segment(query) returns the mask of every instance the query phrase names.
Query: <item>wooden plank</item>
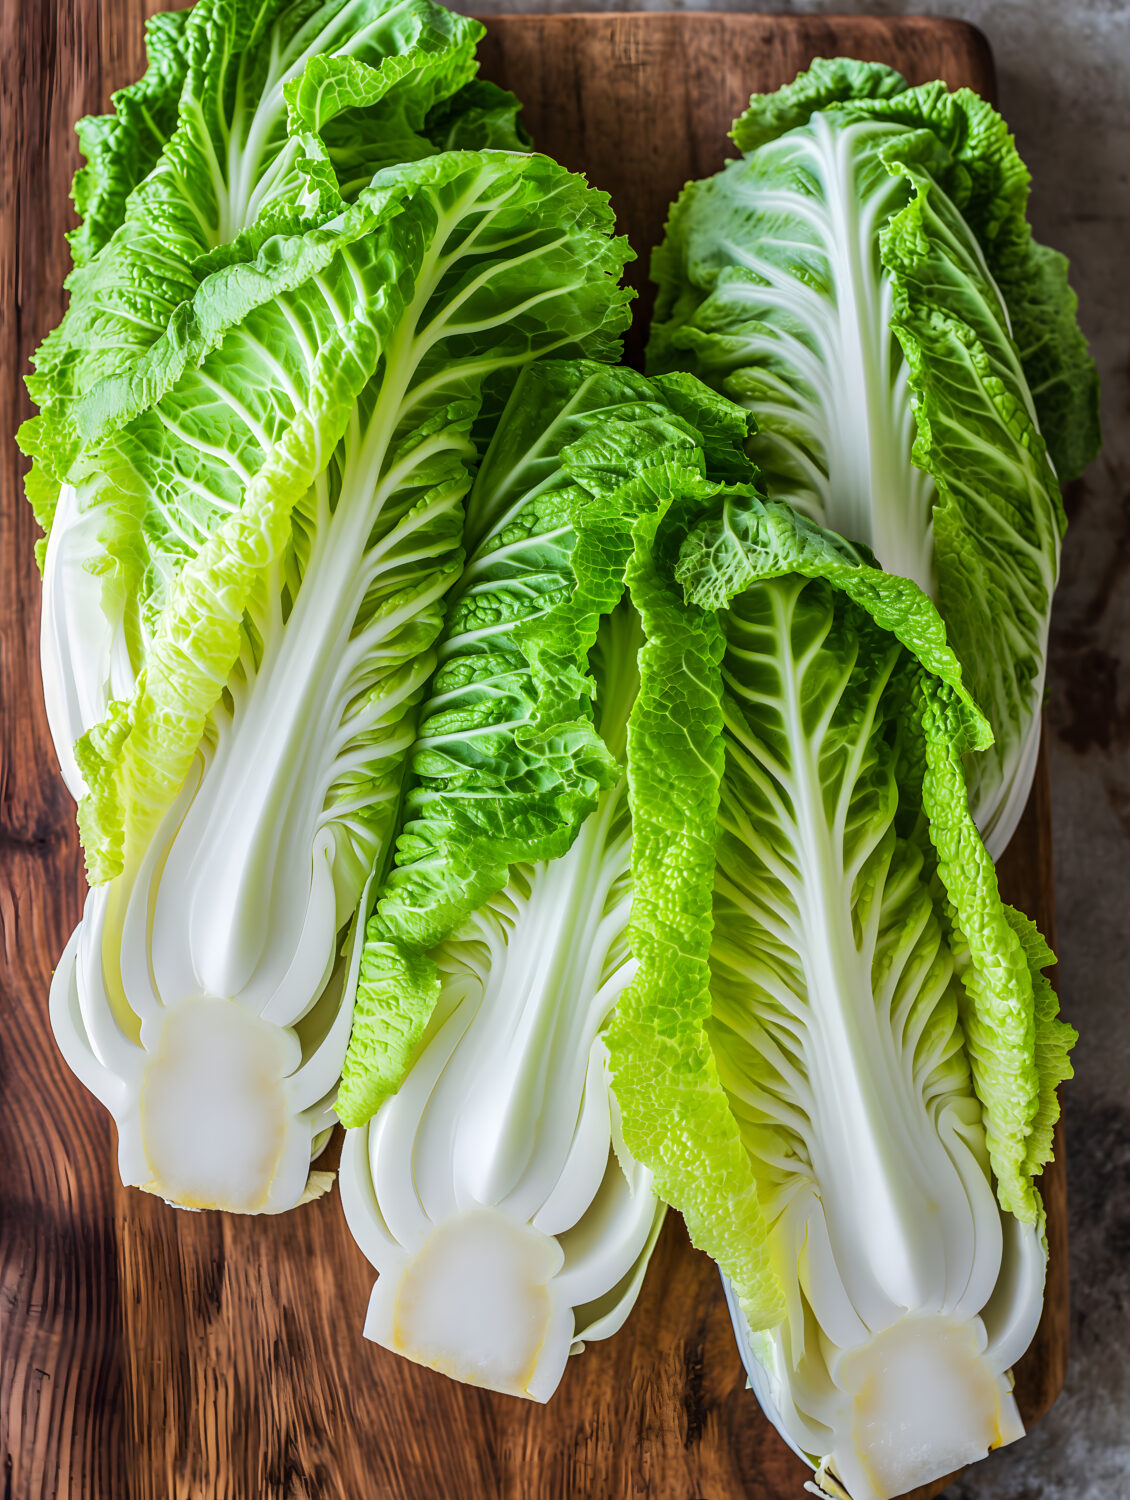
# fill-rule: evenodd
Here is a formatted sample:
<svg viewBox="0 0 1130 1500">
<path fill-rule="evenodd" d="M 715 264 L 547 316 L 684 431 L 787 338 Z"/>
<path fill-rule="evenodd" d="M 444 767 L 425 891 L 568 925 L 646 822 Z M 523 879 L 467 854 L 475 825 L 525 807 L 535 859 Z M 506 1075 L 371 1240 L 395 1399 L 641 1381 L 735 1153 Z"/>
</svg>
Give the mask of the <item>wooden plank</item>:
<svg viewBox="0 0 1130 1500">
<path fill-rule="evenodd" d="M 102 104 L 107 90 L 96 5 L 54 6 L 0 5 L 0 498 L 0 1002 L 3 1008 L 0 1078 L 0 1459 L 6 1500 L 117 1495 L 122 1493 L 120 1315 L 113 1218 L 115 1173 L 111 1122 L 68 1072 L 53 1043 L 45 1009 L 51 970 L 80 909 L 84 882 L 72 807 L 57 773 L 42 704 L 38 666 L 39 583 L 32 550 L 36 529 L 22 495 L 22 467 L 11 435 L 30 410 L 21 382 L 28 355 L 64 310 L 63 280 L 70 264 L 64 233 L 75 220 L 66 195 L 78 159 L 71 127 L 77 117 Z M 122 5 L 119 25 L 134 34 L 141 25 L 141 6 Z"/>
<path fill-rule="evenodd" d="M 182 1214 L 116 1183 L 109 1123 L 57 1058 L 46 1019 L 48 973 L 80 911 L 82 883 L 70 805 L 57 779 L 38 692 L 38 591 L 14 448 L 3 448 L 0 653 L 4 697 L 0 912 L 6 1040 L 0 1119 L 3 1219 L 0 1228 L 0 1397 L 7 1500 L 65 1496 L 142 1500 L 432 1500 L 442 1494 L 500 1500 L 796 1496 L 807 1472 L 775 1436 L 745 1389 L 715 1271 L 670 1215 L 637 1307 L 622 1333 L 571 1362 L 557 1397 L 545 1408 L 456 1385 L 363 1342 L 359 1334 L 372 1274 L 346 1233 L 336 1195 L 277 1220 Z M 980 34 L 955 22 L 656 14 L 496 18 L 483 49 L 484 72 L 520 92 L 539 143 L 612 193 L 622 225 L 640 254 L 631 278 L 640 287 L 669 202 L 685 179 L 713 171 L 727 152 L 726 129 L 751 89 L 779 86 L 816 55 L 851 54 L 895 63 L 915 82 L 936 76 L 992 94 L 992 64 Z M 141 71 L 144 0 L 73 0 L 55 7 L 5 5 L 0 23 L 0 216 L 1 418 L 8 433 L 28 411 L 19 381 L 29 352 L 62 312 L 69 179 L 78 160 L 69 125 Z M 1047 1311 L 1035 1344 L 1017 1371 L 1025 1420 L 1033 1421 L 1059 1392 L 1066 1353 L 1066 1227 L 1062 1157 L 1045 1182 L 1052 1253 Z M 1046 765 L 1042 761 L 1034 798 L 1000 872 L 1007 895 L 1053 933 Z"/>
</svg>

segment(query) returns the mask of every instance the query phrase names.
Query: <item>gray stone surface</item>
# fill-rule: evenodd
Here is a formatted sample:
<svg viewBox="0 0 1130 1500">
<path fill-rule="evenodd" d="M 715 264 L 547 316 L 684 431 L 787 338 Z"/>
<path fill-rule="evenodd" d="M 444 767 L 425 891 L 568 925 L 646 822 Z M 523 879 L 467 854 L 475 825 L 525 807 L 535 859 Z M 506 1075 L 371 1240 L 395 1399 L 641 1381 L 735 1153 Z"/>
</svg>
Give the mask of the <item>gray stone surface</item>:
<svg viewBox="0 0 1130 1500">
<path fill-rule="evenodd" d="M 1073 1346 L 1067 1387 L 1057 1406 L 1023 1443 L 994 1455 L 946 1492 L 960 1500 L 1130 1500 L 1130 883 L 1130 0 L 952 0 L 912 4 L 801 1 L 764 8 L 788 13 L 954 14 L 978 24 L 993 45 L 1002 107 L 1033 175 L 1032 216 L 1037 236 L 1069 254 L 1082 318 L 1103 378 L 1104 453 L 1068 493 L 1071 522 L 1052 638 L 1049 700 L 1060 962 L 1058 980 L 1064 1014 L 1080 1029 L 1075 1080 L 1064 1092 L 1069 1158 Z M 474 12 L 603 9 L 760 9 L 721 2 L 677 7 L 623 0 L 604 7 L 571 0 L 478 0 Z"/>
</svg>

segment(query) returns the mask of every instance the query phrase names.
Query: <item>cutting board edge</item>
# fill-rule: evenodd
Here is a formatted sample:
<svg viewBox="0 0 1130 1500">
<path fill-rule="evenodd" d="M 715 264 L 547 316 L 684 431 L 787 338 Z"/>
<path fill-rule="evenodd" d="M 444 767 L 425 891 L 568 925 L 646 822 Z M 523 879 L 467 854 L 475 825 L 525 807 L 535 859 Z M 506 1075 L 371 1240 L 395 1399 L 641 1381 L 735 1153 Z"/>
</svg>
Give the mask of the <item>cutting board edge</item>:
<svg viewBox="0 0 1130 1500">
<path fill-rule="evenodd" d="M 523 24 L 615 22 L 634 23 L 645 17 L 649 23 L 668 20 L 689 23 L 722 19 L 729 23 L 762 27 L 767 30 L 786 29 L 807 30 L 816 22 L 832 31 L 853 28 L 873 31 L 876 37 L 885 31 L 950 37 L 967 51 L 974 67 L 987 81 L 982 96 L 995 104 L 997 91 L 995 56 L 987 36 L 979 25 L 961 17 L 943 16 L 903 15 L 883 16 L 842 12 L 803 14 L 718 9 L 670 10 L 577 10 L 546 12 L 498 12 L 474 16 L 489 30 L 497 24 Z"/>
</svg>

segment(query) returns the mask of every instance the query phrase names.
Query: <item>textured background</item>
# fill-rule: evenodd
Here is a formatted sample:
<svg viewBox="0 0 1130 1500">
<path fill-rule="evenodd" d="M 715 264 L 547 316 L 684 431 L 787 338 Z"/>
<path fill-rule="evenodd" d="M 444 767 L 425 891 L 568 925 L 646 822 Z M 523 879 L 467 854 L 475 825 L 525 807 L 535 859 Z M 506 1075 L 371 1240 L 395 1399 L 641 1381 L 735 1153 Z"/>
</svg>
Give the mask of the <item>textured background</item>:
<svg viewBox="0 0 1130 1500">
<path fill-rule="evenodd" d="M 1031 215 L 1037 235 L 1070 256 L 1083 325 L 1102 373 L 1105 451 L 1066 496 L 1071 523 L 1051 642 L 1049 713 L 1060 965 L 1057 979 L 1064 1013 L 1082 1033 L 1075 1055 L 1076 1079 L 1064 1092 L 1068 1148 L 1073 1311 L 1071 1364 L 1064 1396 L 1024 1443 L 991 1457 L 946 1493 L 956 1500 L 1120 1500 L 1130 1496 L 1130 1006 L 1126 993 L 1130 965 L 1130 404 L 1130 3 L 1126 0 L 960 0 L 912 4 L 834 0 L 757 7 L 715 0 L 703 5 L 545 3 L 541 0 L 482 0 L 458 6 L 482 15 L 514 10 L 763 9 L 794 13 L 940 14 L 969 19 L 985 32 L 996 56 L 1001 106 L 1033 175 Z"/>
</svg>

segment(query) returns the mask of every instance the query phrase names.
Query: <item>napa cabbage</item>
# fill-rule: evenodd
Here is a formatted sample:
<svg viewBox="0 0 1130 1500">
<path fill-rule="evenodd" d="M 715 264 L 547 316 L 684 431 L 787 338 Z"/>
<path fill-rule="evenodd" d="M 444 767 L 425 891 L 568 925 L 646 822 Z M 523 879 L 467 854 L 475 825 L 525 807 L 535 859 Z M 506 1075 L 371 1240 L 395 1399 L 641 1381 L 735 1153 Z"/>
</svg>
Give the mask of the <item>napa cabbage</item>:
<svg viewBox="0 0 1130 1500">
<path fill-rule="evenodd" d="M 973 702 L 936 610 L 913 582 L 878 570 L 869 555 L 745 485 L 724 492 L 714 514 L 681 531 L 670 523 L 635 564 L 647 638 L 628 770 L 635 824 L 633 947 L 639 965 L 606 1034 L 625 1143 L 724 1271 L 742 1353 L 765 1410 L 829 1492 L 869 1500 L 903 1493 L 1021 1434 L 1009 1370 L 1033 1336 L 1042 1308 L 1045 1250 L 1036 1178 L 1046 1161 L 1071 1039 L 1040 970 L 1052 957 L 1026 918 L 1004 906 L 967 805 L 962 756 L 988 742 L 989 728 Z"/>
<path fill-rule="evenodd" d="M 358 958 L 350 940 L 371 879 L 378 881 L 396 829 L 404 765 L 442 620 L 442 597 L 462 572 L 463 503 L 479 451 L 476 425 L 488 386 L 509 384 L 525 363 L 556 351 L 614 357 L 627 310 L 619 279 L 627 247 L 612 238 L 608 201 L 545 157 L 497 151 L 440 153 L 387 169 L 325 226 L 268 241 L 253 261 L 216 269 L 149 351 L 82 397 L 83 469 L 123 556 L 154 535 L 168 566 L 144 599 L 152 623 L 133 687 L 79 743 L 80 823 L 94 888 L 53 983 L 52 1016 L 66 1058 L 116 1116 L 122 1178 L 178 1203 L 276 1212 L 299 1201 L 326 1129 L 346 1046 Z"/>
<path fill-rule="evenodd" d="M 1098 449 L 1096 372 L 1077 324 L 1063 256 L 1034 242 L 1025 217 L 1029 178 L 1001 117 L 968 89 L 950 93 L 940 82 L 909 89 L 899 74 L 879 64 L 823 60 L 775 94 L 754 97 L 732 134 L 743 155 L 711 179 L 691 184 L 674 206 L 652 269 L 659 291 L 649 347 L 649 370 L 689 369 L 748 407 L 760 428 L 751 447 L 769 494 L 875 552 L 884 569 L 912 578 L 936 601 L 971 691 L 995 738 L 965 765 L 975 817 L 994 858 L 1004 849 L 1027 802 L 1039 744 L 1050 613 L 1065 522 L 1058 484 L 1075 476 Z"/>
<path fill-rule="evenodd" d="M 353 1034 L 337 1108 L 349 1129 L 340 1169 L 343 1202 L 354 1237 L 379 1272 L 365 1324 L 368 1337 L 451 1376 L 543 1401 L 558 1385 L 569 1351 L 620 1328 L 635 1300 L 664 1213 L 647 1171 L 626 1151 L 608 1081 L 603 1028 L 636 967 L 629 940 L 633 833 L 625 765 L 642 635 L 638 613 L 623 591 L 632 548 L 668 513 L 699 510 L 717 491 L 720 473 L 747 475 L 745 414 L 683 377 L 653 384 L 630 372 L 574 363 L 534 365 L 517 383 L 468 500 L 469 563 L 448 597 L 448 617 L 411 761 L 413 776 L 397 858 L 368 927 L 362 955 Z"/>
</svg>

